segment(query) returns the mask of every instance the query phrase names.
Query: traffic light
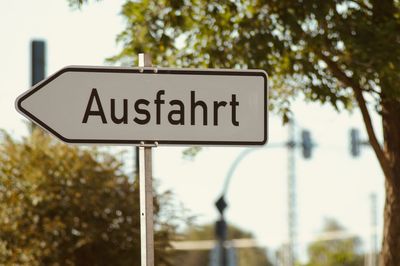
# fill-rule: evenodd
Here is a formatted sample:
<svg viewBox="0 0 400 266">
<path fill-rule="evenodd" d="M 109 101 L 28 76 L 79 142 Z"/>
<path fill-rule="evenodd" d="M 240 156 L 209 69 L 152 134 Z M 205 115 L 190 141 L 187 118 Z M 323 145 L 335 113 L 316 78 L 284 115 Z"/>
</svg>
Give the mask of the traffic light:
<svg viewBox="0 0 400 266">
<path fill-rule="evenodd" d="M 302 144 L 302 153 L 304 158 L 306 159 L 310 159 L 312 156 L 313 143 L 311 138 L 311 134 L 309 130 L 302 130 L 301 135 L 302 141 L 301 146 Z"/>
<path fill-rule="evenodd" d="M 358 130 L 353 128 L 353 129 L 350 130 L 350 151 L 352 156 L 354 157 L 358 157 L 360 154 L 360 148 L 361 144 L 359 131 Z"/>
</svg>

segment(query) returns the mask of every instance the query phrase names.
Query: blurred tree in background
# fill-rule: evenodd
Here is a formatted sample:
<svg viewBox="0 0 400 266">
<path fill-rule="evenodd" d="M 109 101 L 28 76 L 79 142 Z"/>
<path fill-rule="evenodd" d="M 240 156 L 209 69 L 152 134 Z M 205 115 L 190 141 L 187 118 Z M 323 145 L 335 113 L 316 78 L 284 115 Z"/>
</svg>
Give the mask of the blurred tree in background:
<svg viewBox="0 0 400 266">
<path fill-rule="evenodd" d="M 6 133 L 0 141 L 0 265 L 126 265 L 140 265 L 140 246 L 139 201 L 138 186 L 130 180 L 122 170 L 122 163 L 113 156 L 93 149 L 85 149 L 63 144 L 36 130 L 31 136 L 20 142 L 14 140 Z M 156 226 L 155 239 L 155 247 L 156 265 L 170 265 L 169 241 L 175 232 L 174 213 L 165 213 L 164 209 L 168 209 L 171 194 L 166 193 L 154 197 Z"/>
<path fill-rule="evenodd" d="M 323 240 L 312 243 L 308 248 L 309 263 L 305 265 L 307 266 L 364 266 L 364 259 L 362 255 L 360 255 L 360 240 L 356 237 L 351 238 L 333 239 L 327 240 Z M 324 226 L 323 233 L 332 233 L 343 232 L 344 228 L 340 224 L 334 220 L 328 219 Z"/>
<path fill-rule="evenodd" d="M 279 108 L 285 121 L 290 117 L 290 101 L 301 93 L 305 100 L 331 104 L 337 110 L 352 109 L 357 105 L 361 112 L 370 144 L 374 151 L 384 175 L 386 192 L 383 238 L 380 260 L 381 265 L 390 266 L 400 266 L 400 82 L 400 0 L 223 0 L 219 1 L 197 0 L 137 0 L 133 1 L 127 0 L 123 6 L 121 14 L 126 19 L 126 29 L 116 38 L 123 46 L 122 51 L 109 60 L 131 66 L 139 52 L 151 53 L 157 64 L 164 66 L 242 68 L 264 68 L 269 74 L 272 85 L 270 106 Z M 383 145 L 377 138 L 370 114 L 372 107 L 382 117 Z M 88 0 L 68 0 L 71 5 L 79 6 Z"/>
<path fill-rule="evenodd" d="M 110 61 L 132 66 L 133 60 L 139 52 L 149 52 L 160 66 L 243 68 L 260 68 L 268 71 L 272 85 L 270 105 L 280 110 L 286 122 L 290 115 L 290 101 L 301 93 L 305 100 L 331 104 L 337 110 L 359 108 L 364 122 L 371 146 L 375 153 L 385 178 L 386 196 L 383 237 L 380 261 L 381 265 L 390 266 L 400 266 L 400 82 L 400 0 L 223 0 L 219 1 L 197 0 L 163 0 L 158 1 L 140 0 L 124 2 L 121 13 L 126 21 L 126 28 L 117 38 L 118 42 L 123 45 L 121 52 Z M 383 145 L 377 138 L 370 114 L 370 109 L 375 109 L 382 119 L 383 137 Z"/>
<path fill-rule="evenodd" d="M 236 249 L 237 266 L 268 266 L 272 265 L 267 256 L 265 248 L 257 247 L 251 247 L 249 248 L 240 248 Z M 201 266 L 208 265 L 210 260 L 210 250 L 191 250 L 189 251 L 180 251 L 176 252 L 174 265 L 180 265 Z M 180 238 L 183 240 L 195 241 L 208 240 L 215 240 L 215 226 L 213 223 L 212 225 L 192 226 L 187 229 Z M 229 225 L 228 228 L 228 240 L 247 238 L 245 239 L 253 238 L 252 234 L 245 231 L 235 226 Z"/>
</svg>

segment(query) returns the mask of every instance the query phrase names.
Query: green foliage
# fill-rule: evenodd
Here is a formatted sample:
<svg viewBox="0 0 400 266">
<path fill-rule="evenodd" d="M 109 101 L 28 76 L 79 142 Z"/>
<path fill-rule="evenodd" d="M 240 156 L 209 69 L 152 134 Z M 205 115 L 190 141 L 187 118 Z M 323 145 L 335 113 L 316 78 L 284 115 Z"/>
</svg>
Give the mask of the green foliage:
<svg viewBox="0 0 400 266">
<path fill-rule="evenodd" d="M 68 0 L 69 6 L 72 7 L 77 8 L 81 8 L 83 4 L 84 4 L 88 3 L 88 0 Z M 98 1 L 100 0 L 96 0 Z"/>
<path fill-rule="evenodd" d="M 340 239 L 329 240 L 316 242 L 312 244 L 308 247 L 308 254 L 310 259 L 308 264 L 305 265 L 309 266 L 341 266 L 345 265 L 350 266 L 363 266 L 364 264 L 363 257 L 359 254 L 360 244 L 360 240 L 355 237 L 354 238 Z M 339 224 L 333 220 L 327 220 L 325 224 L 323 232 L 327 233 L 334 232 L 342 231 L 345 229 Z"/>
<path fill-rule="evenodd" d="M 188 148 L 183 151 L 183 158 L 190 160 L 193 160 L 202 149 L 202 148 L 198 146 L 194 146 L 189 148 Z"/>
<path fill-rule="evenodd" d="M 267 258 L 265 249 L 256 247 L 250 248 L 241 248 L 236 250 L 237 262 L 237 266 L 268 266 L 273 264 Z M 195 250 L 188 252 L 177 252 L 175 260 L 176 260 L 176 265 L 181 265 L 200 266 L 207 265 L 210 259 L 210 255 L 209 251 L 203 250 Z M 209 225 L 196 226 L 192 226 L 187 229 L 185 233 L 181 236 L 182 240 L 189 240 L 193 241 L 200 240 L 215 240 L 215 229 L 213 224 L 207 224 Z M 232 239 L 253 238 L 252 234 L 241 229 L 235 226 L 229 225 L 228 228 L 228 239 Z"/>
<path fill-rule="evenodd" d="M 188 228 L 184 234 L 185 239 L 190 240 L 206 240 L 215 239 L 215 225 L 213 224 L 205 224 L 207 225 L 196 226 L 192 226 Z M 245 231 L 244 230 L 233 225 L 228 225 L 228 233 L 227 238 L 228 240 L 233 239 L 247 238 L 251 238 L 254 236 L 250 233 Z"/>
<path fill-rule="evenodd" d="M 384 0 L 385 4 L 375 0 L 304 0 L 300 1 L 284 0 L 277 1 L 241 0 L 208 1 L 202 0 L 162 0 L 158 1 L 141 0 L 137 1 L 126 1 L 121 12 L 126 21 L 126 28 L 117 38 L 123 46 L 122 51 L 109 60 L 132 66 L 138 52 L 151 53 L 158 64 L 164 66 L 241 68 L 258 68 L 265 69 L 273 80 L 272 101 L 271 106 L 280 108 L 286 118 L 290 115 L 289 108 L 290 99 L 302 91 L 307 100 L 331 103 L 337 109 L 346 108 L 351 109 L 353 105 L 352 92 L 348 84 L 344 84 L 341 74 L 330 67 L 333 63 L 354 82 L 376 99 L 375 104 L 379 104 L 382 93 L 387 97 L 400 97 L 400 42 L 399 38 L 400 26 L 400 6 L 399 1 Z"/>
<path fill-rule="evenodd" d="M 43 133 L 36 131 L 32 136 L 19 143 L 6 134 L 0 144 L 0 265 L 140 265 L 140 239 L 138 186 L 129 180 L 122 170 L 122 163 L 111 155 L 92 149 L 82 149 L 75 146 L 69 146 L 53 140 Z M 163 221 L 159 215 L 162 211 L 159 204 L 159 200 L 167 207 L 169 194 L 163 194 L 154 198 L 156 213 L 156 265 L 170 265 L 168 251 L 169 241 L 175 230 L 173 221 Z"/>
</svg>

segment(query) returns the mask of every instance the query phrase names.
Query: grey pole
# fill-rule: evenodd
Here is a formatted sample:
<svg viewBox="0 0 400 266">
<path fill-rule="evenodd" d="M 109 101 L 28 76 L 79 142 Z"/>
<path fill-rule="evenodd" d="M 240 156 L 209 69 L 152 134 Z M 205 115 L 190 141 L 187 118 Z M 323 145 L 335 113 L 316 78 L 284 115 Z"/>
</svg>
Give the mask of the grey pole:
<svg viewBox="0 0 400 266">
<path fill-rule="evenodd" d="M 371 212 L 371 244 L 370 251 L 369 266 L 376 266 L 378 261 L 377 260 L 377 234 L 376 230 L 377 226 L 377 197 L 375 193 L 370 194 Z"/>
<path fill-rule="evenodd" d="M 139 176 L 140 198 L 140 209 L 141 245 L 141 266 L 154 266 L 154 242 L 153 219 L 153 201 L 152 178 L 152 148 L 158 144 L 152 144 L 146 145 L 143 141 L 139 147 Z M 139 67 L 152 67 L 150 55 L 146 54 L 139 54 Z"/>
<path fill-rule="evenodd" d="M 293 266 L 295 261 L 295 251 L 294 253 L 295 245 L 295 240 L 296 232 L 295 228 L 296 224 L 296 190 L 295 167 L 295 150 L 296 144 L 294 136 L 295 136 L 295 127 L 293 119 L 290 119 L 288 127 L 289 127 L 288 157 L 288 235 L 287 256 L 286 265 Z"/>
</svg>

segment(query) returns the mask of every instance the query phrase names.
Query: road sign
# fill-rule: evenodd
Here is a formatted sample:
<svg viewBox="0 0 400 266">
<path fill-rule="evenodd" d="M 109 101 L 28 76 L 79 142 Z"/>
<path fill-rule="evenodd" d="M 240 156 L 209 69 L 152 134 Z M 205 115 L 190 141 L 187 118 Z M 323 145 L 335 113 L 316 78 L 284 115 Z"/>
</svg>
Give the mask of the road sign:
<svg viewBox="0 0 400 266">
<path fill-rule="evenodd" d="M 224 196 L 222 196 L 216 201 L 215 205 L 217 208 L 217 209 L 221 215 L 223 215 L 225 208 L 228 206 L 224 198 Z"/>
<path fill-rule="evenodd" d="M 267 139 L 267 74 L 261 70 L 223 70 L 211 69 L 202 70 L 192 69 L 92 67 L 70 66 L 59 71 L 20 96 L 16 101 L 16 107 L 19 112 L 65 142 L 83 144 L 138 144 L 142 141 L 162 144 L 215 145 L 264 145 Z"/>
</svg>

